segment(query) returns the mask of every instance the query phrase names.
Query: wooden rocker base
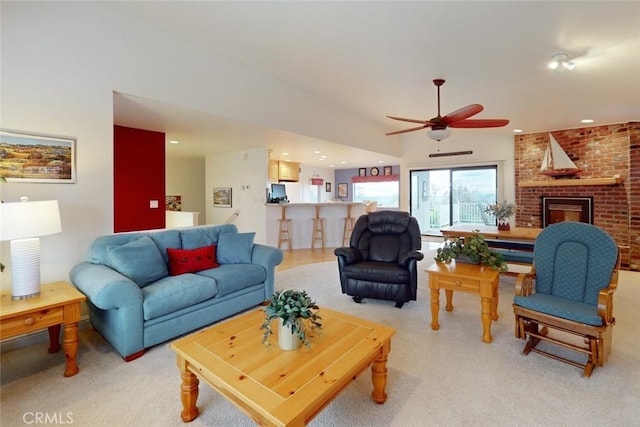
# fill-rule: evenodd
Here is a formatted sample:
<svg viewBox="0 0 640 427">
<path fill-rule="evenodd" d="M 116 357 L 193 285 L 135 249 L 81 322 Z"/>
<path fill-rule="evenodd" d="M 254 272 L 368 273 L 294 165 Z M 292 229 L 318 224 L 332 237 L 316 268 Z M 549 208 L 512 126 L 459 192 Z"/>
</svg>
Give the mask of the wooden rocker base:
<svg viewBox="0 0 640 427">
<path fill-rule="evenodd" d="M 569 330 L 557 328 L 563 332 L 582 337 L 585 339 L 586 348 L 549 337 L 548 336 L 548 326 L 543 324 L 542 329 L 538 330 L 540 323 L 527 319 L 521 319 L 519 323 L 521 326 L 521 337 L 528 339 L 522 352 L 523 355 L 528 355 L 531 351 L 582 369 L 584 370 L 582 376 L 588 378 L 591 374 L 596 365 L 598 350 L 598 340 L 594 337 L 588 337 Z M 583 364 L 537 348 L 537 345 L 542 341 L 547 342 L 579 352 L 588 355 L 587 363 Z"/>
</svg>

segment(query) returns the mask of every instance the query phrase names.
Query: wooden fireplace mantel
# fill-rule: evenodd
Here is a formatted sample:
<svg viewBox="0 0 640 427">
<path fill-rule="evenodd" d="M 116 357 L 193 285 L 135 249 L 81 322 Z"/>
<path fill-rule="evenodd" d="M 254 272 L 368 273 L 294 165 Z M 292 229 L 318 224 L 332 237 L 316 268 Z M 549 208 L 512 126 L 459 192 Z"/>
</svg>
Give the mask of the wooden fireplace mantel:
<svg viewBox="0 0 640 427">
<path fill-rule="evenodd" d="M 539 181 L 523 181 L 518 184 L 521 187 L 552 187 L 575 186 L 594 186 L 598 185 L 602 186 L 611 185 L 617 185 L 622 183 L 623 179 L 619 177 L 608 177 L 604 178 L 596 178 L 574 179 L 562 179 Z"/>
</svg>

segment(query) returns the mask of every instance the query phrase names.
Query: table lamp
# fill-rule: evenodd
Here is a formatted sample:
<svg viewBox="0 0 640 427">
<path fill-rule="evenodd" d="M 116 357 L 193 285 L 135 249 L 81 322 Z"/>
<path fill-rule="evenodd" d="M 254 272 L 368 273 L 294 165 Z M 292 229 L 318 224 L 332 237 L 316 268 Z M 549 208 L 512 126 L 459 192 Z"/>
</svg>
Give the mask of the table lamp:
<svg viewBox="0 0 640 427">
<path fill-rule="evenodd" d="M 59 209 L 57 200 L 29 202 L 27 197 L 22 197 L 21 202 L 9 203 L 0 203 L 0 241 L 10 241 L 12 280 L 12 299 L 16 300 L 30 298 L 40 294 L 40 244 L 39 237 L 60 232 L 61 228 Z"/>
</svg>

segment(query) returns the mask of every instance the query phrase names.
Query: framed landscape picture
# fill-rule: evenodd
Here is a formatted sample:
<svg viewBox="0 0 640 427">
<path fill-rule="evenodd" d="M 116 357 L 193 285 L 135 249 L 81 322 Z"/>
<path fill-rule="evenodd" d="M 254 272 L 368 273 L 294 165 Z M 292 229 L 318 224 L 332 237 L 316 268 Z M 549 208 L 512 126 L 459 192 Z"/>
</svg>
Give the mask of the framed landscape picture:
<svg viewBox="0 0 640 427">
<path fill-rule="evenodd" d="M 75 183 L 76 179 L 75 166 L 75 138 L 6 130 L 0 130 L 0 174 L 9 182 L 63 183 Z"/>
<path fill-rule="evenodd" d="M 232 188 L 213 188 L 213 207 L 232 207 Z"/>
</svg>

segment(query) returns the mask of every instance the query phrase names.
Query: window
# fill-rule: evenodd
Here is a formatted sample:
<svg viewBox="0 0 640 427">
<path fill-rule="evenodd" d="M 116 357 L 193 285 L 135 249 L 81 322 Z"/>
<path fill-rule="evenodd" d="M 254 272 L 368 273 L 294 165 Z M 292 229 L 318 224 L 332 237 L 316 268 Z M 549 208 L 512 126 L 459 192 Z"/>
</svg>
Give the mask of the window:
<svg viewBox="0 0 640 427">
<path fill-rule="evenodd" d="M 411 171 L 410 187 L 411 209 L 411 215 L 417 218 L 422 234 L 438 234 L 441 227 L 456 224 L 481 225 L 495 225 L 495 219 L 484 214 L 484 209 L 487 204 L 494 203 L 497 199 L 497 165 L 490 166 L 424 170 Z"/>
<path fill-rule="evenodd" d="M 353 202 L 376 201 L 378 207 L 391 208 L 399 208 L 399 180 L 395 179 L 396 180 L 368 182 L 353 182 Z"/>
</svg>

